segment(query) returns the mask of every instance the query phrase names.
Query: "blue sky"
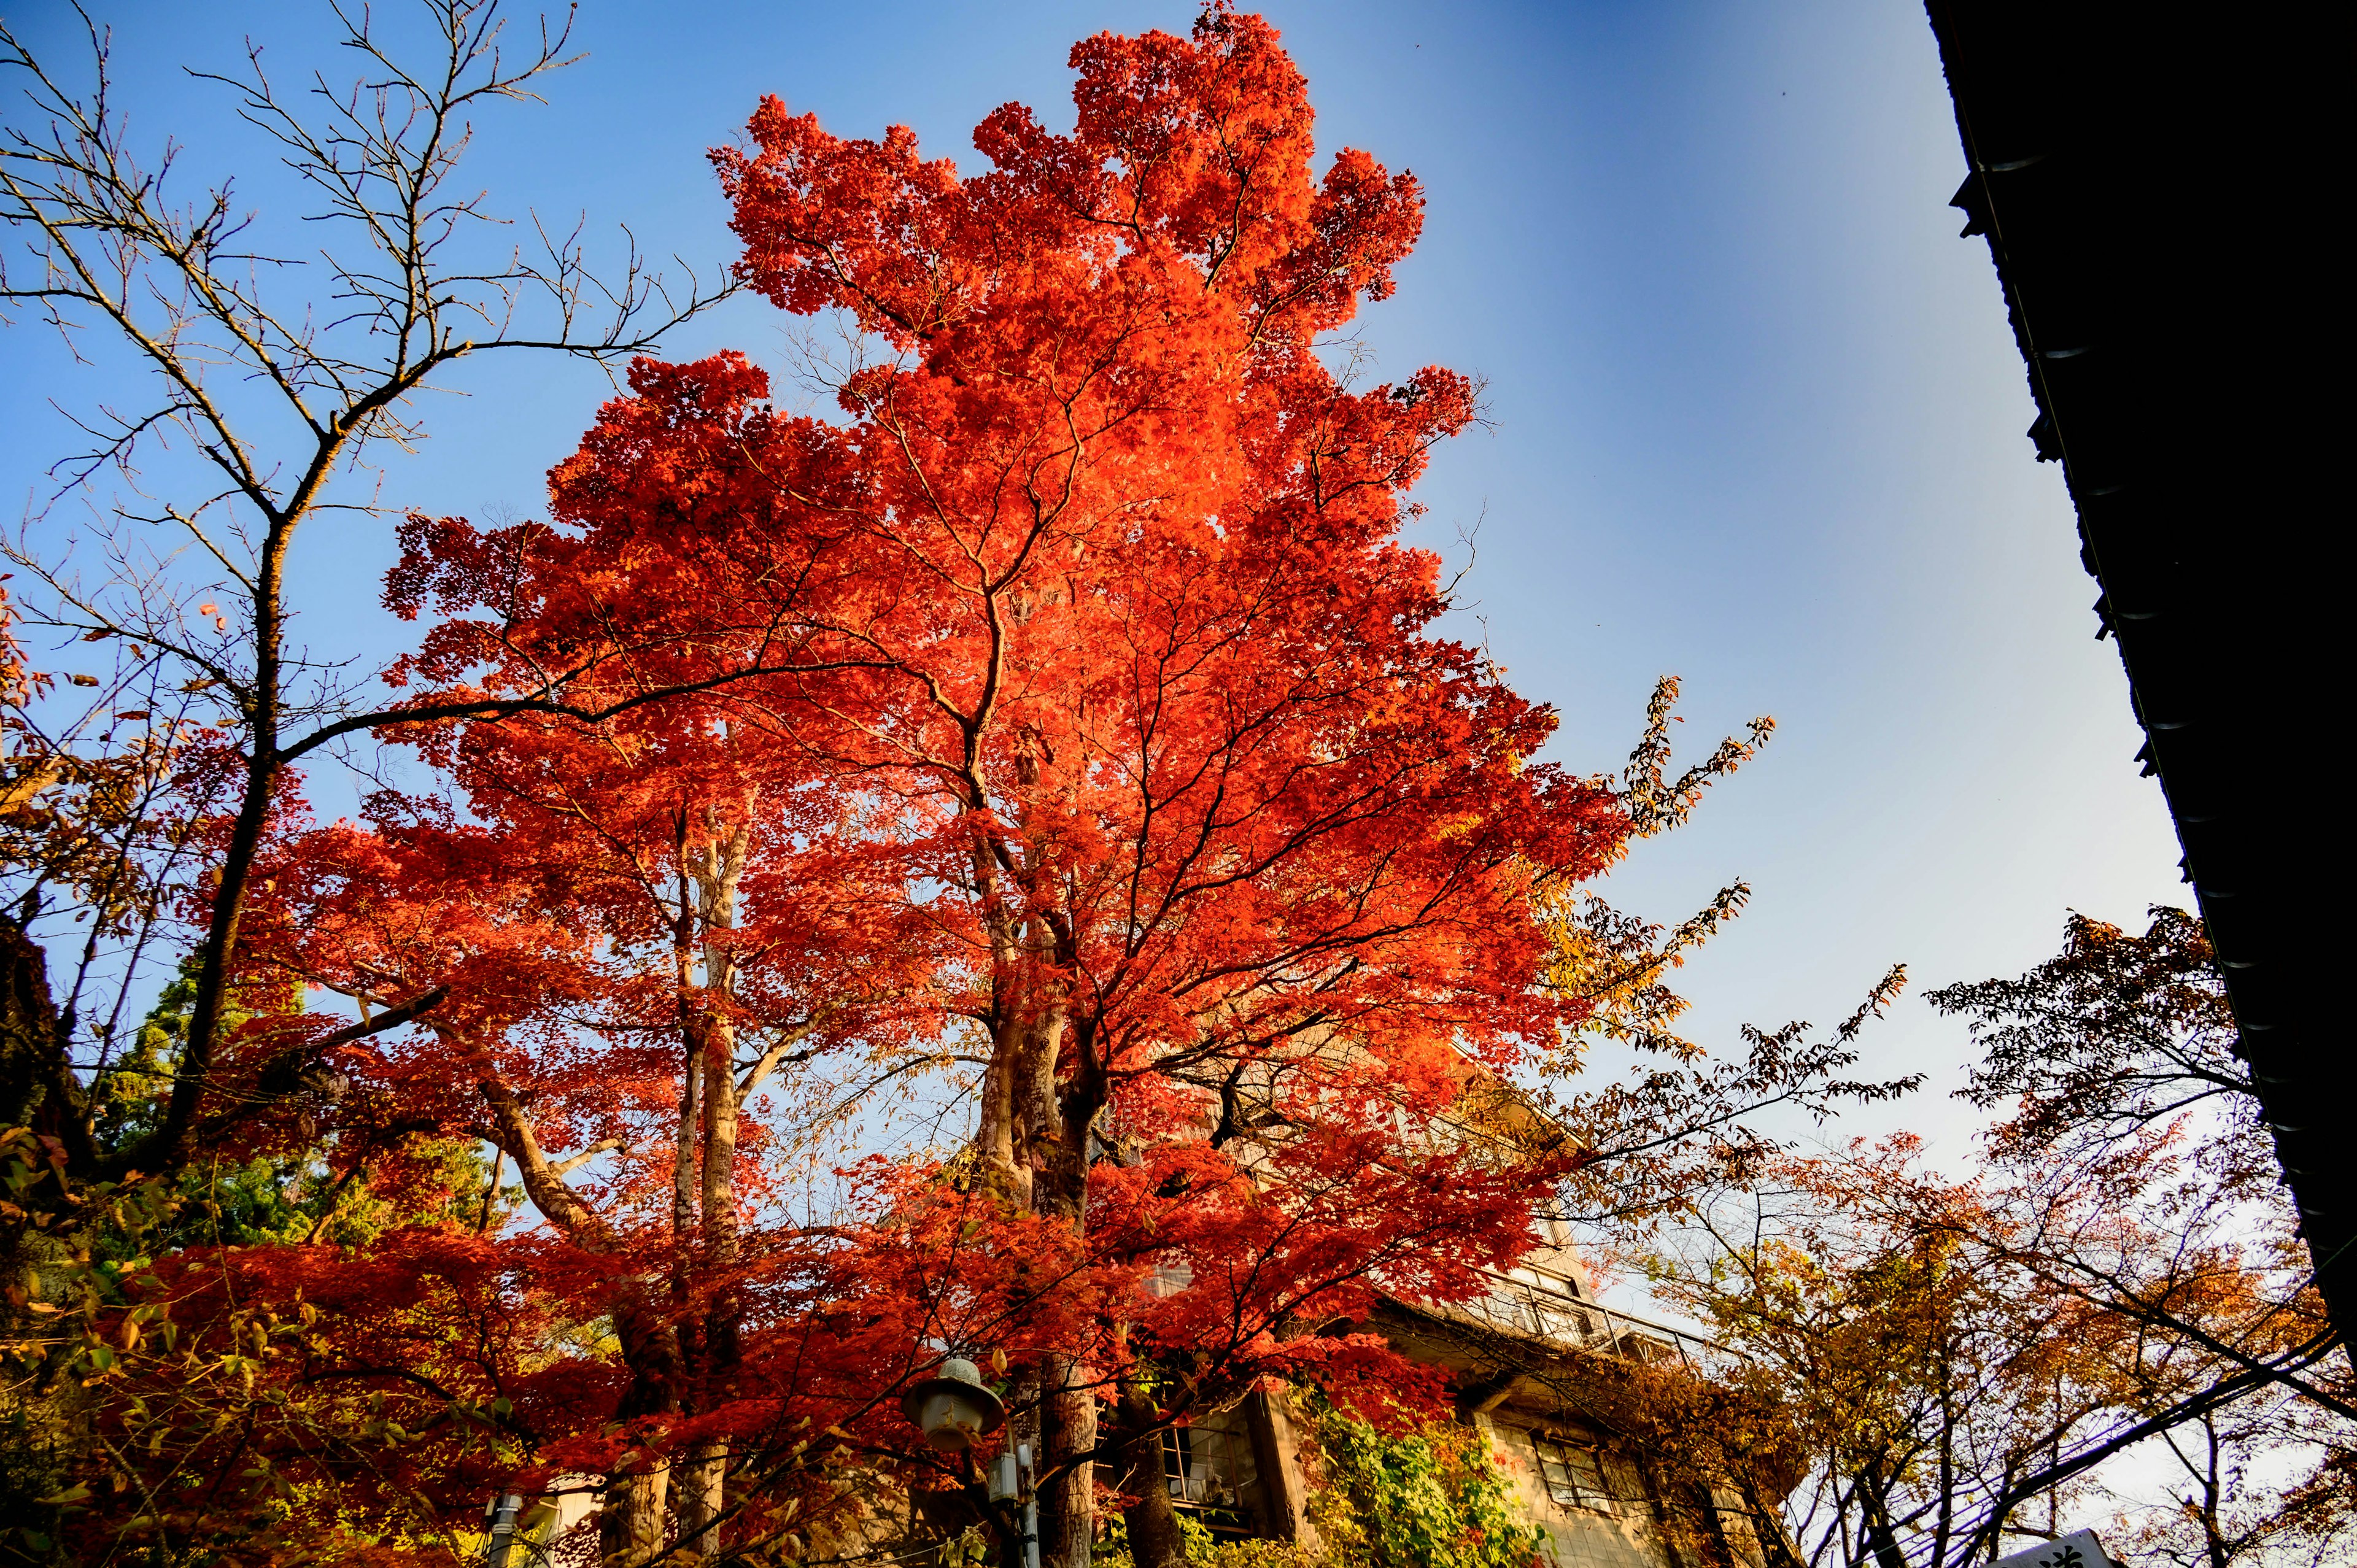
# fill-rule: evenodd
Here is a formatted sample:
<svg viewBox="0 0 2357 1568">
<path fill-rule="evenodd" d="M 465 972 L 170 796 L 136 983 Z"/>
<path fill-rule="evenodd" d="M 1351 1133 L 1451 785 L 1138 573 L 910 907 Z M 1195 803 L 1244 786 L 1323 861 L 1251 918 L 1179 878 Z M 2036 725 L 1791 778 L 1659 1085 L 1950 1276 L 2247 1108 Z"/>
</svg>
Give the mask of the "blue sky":
<svg viewBox="0 0 2357 1568">
<path fill-rule="evenodd" d="M 1705 1039 L 1726 1041 L 1738 1022 L 1839 1017 L 1890 961 L 1907 961 L 1919 988 L 2019 969 L 2053 950 L 2065 908 L 2130 922 L 2153 900 L 2181 901 L 2174 842 L 2156 785 L 2137 777 L 2124 677 L 2095 628 L 2060 471 L 2036 464 L 2023 433 L 2033 414 L 1986 250 L 1945 205 L 1964 169 L 1928 25 L 1907 0 L 1785 0 L 1778 5 L 1277 3 L 1267 9 L 1309 78 L 1323 149 L 1356 145 L 1425 181 L 1428 227 L 1394 299 L 1361 317 L 1379 376 L 1437 361 L 1485 377 L 1493 426 L 1445 450 L 1421 491 L 1436 548 L 1480 521 L 1460 631 L 1486 640 L 1523 690 L 1562 709 L 1558 759 L 1586 771 L 1620 763 L 1656 676 L 1680 674 L 1695 749 L 1760 712 L 1779 719 L 1775 742 L 1674 839 L 1644 847 L 1609 890 L 1616 901 L 1674 918 L 1736 875 L 1756 889 L 1751 911 L 1684 973 Z M 846 135 L 908 123 L 929 149 L 972 164 L 971 125 L 1009 98 L 1069 124 L 1068 46 L 1097 29 L 1185 28 L 1194 9 L 1178 0 L 994 5 L 589 4 L 576 34 L 589 58 L 554 81 L 548 103 L 487 120 L 475 168 L 499 206 L 629 223 L 648 247 L 713 265 L 729 255 L 722 206 L 703 158 L 771 91 Z M 383 499 L 429 510 L 529 515 L 605 389 L 593 372 L 547 366 L 470 369 L 422 454 L 386 471 Z M 104 5 L 137 136 L 179 135 L 191 171 L 236 171 L 266 203 L 270 169 L 179 64 L 230 69 L 247 32 L 292 70 L 321 34 L 307 5 Z M 120 386 L 110 366 L 76 370 L 34 330 L 0 332 L 0 492 L 13 515 L 67 439 L 45 399 L 78 403 Z M 314 646 L 373 660 L 400 646 L 402 630 L 373 607 L 391 544 L 382 526 L 343 523 L 308 538 L 297 564 Z M 1870 1038 L 1875 1068 L 1932 1073 L 1932 1091 L 1872 1122 L 1955 1135 L 1963 1033 L 1910 1002 Z M 678 358 L 728 344 L 782 367 L 789 322 L 751 302 L 681 334 Z M 16 0 L 6 15 L 37 48 L 64 50 L 71 15 L 56 0 Z"/>
</svg>

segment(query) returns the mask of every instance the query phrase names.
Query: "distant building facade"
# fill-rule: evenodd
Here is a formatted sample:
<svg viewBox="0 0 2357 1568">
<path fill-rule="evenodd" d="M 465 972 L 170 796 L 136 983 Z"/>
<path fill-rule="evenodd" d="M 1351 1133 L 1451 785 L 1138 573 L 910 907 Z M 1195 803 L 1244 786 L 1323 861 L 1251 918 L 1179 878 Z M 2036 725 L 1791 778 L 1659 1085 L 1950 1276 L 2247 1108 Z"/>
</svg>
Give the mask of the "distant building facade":
<svg viewBox="0 0 2357 1568">
<path fill-rule="evenodd" d="M 1368 1325 L 1412 1359 L 1447 1371 L 1458 1421 L 1484 1435 L 1512 1480 L 1521 1519 L 1544 1532 L 1541 1557 L 1555 1568 L 1778 1568 L 1781 1527 L 1768 1498 L 1756 1507 L 1722 1488 L 1702 1496 L 1597 1411 L 1616 1402 L 1582 1395 L 1616 1392 L 1631 1368 L 1703 1363 L 1724 1353 L 1702 1339 L 1603 1305 L 1568 1246 L 1542 1246 L 1479 1301 L 1459 1306 L 1387 1300 Z M 1315 1442 L 1283 1400 L 1254 1394 L 1230 1410 L 1202 1416 L 1164 1438 L 1165 1482 L 1176 1508 L 1219 1537 L 1315 1541 L 1308 1494 L 1316 1460 L 1303 1446 Z"/>
</svg>

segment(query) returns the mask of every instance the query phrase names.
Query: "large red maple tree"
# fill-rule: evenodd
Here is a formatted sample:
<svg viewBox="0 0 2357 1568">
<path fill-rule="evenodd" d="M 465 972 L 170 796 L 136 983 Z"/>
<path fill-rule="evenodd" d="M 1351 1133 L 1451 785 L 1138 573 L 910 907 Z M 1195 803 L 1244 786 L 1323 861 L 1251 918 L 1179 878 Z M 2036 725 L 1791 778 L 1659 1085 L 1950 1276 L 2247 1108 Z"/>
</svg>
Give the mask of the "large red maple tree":
<svg viewBox="0 0 2357 1568">
<path fill-rule="evenodd" d="M 1532 761 L 1554 718 L 1508 690 L 1475 651 L 1432 634 L 1445 604 L 1434 555 L 1403 542 L 1404 499 L 1434 446 L 1474 417 L 1468 380 L 1437 366 L 1380 386 L 1345 386 L 1319 356 L 1320 340 L 1390 290 L 1423 219 L 1417 185 L 1347 149 L 1316 179 L 1306 84 L 1264 20 L 1212 6 L 1189 36 L 1097 37 L 1074 48 L 1076 128 L 1059 135 L 1011 104 L 976 129 L 989 170 L 965 179 L 897 127 L 879 141 L 842 140 L 770 100 L 720 164 L 752 284 L 789 312 L 842 312 L 871 352 L 839 382 L 839 425 L 767 424 L 743 456 L 866 560 L 869 595 L 815 615 L 860 668 L 809 744 L 922 813 L 927 873 L 910 889 L 944 937 L 945 1005 L 978 1026 L 987 1048 L 971 1155 L 980 1180 L 1012 1211 L 1065 1228 L 1084 1258 L 1123 1209 L 1105 1156 L 1164 1173 L 1135 1189 L 1247 1211 L 1307 1212 L 1315 1195 L 1404 1181 L 1342 1228 L 1359 1250 L 1336 1283 L 1395 1283 L 1442 1296 L 1476 1288 L 1468 1268 L 1519 1251 L 1534 1187 L 1488 1191 L 1480 1219 L 1395 1247 L 1425 1214 L 1412 1195 L 1476 1187 L 1465 1138 L 1445 1128 L 1472 1064 L 1495 1072 L 1567 1020 L 1538 979 L 1544 948 L 1531 911 L 1536 885 L 1600 869 L 1628 830 L 1609 792 Z M 1080 1337 L 1028 1347 L 1022 1393 L 1047 1470 L 1047 1551 L 1078 1562 L 1092 1529 L 1099 1403 L 1127 1357 L 1201 1353 L 1210 1327 L 1130 1304 Z M 1161 1259 L 1224 1300 L 1222 1362 L 1331 1321 L 1318 1267 L 1252 1306 L 1224 1281 L 1283 1279 L 1286 1254 L 1230 1222 L 1216 1234 L 1246 1252 Z M 1177 1378 L 1118 1434 L 1132 1447 L 1203 1391 Z M 669 435 L 709 414 L 676 410 Z"/>
</svg>

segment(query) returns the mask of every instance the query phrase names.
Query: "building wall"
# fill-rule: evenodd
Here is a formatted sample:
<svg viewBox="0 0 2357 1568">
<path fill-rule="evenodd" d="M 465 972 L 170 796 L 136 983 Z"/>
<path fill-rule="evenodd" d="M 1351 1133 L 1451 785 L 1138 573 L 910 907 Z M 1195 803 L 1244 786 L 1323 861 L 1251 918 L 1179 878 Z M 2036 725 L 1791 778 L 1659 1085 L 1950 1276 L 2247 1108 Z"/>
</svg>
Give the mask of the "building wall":
<svg viewBox="0 0 2357 1568">
<path fill-rule="evenodd" d="M 1587 1442 L 1587 1436 L 1518 1422 L 1510 1414 L 1475 1416 L 1474 1425 L 1487 1435 L 1512 1481 L 1523 1518 L 1546 1532 L 1542 1557 L 1555 1568 L 1684 1568 L 1661 1537 L 1641 1478 L 1627 1457 L 1599 1447 L 1595 1450 L 1603 1495 L 1569 1502 L 1558 1498 L 1544 1475 L 1536 1444 L 1555 1441 L 1558 1434 Z"/>
</svg>

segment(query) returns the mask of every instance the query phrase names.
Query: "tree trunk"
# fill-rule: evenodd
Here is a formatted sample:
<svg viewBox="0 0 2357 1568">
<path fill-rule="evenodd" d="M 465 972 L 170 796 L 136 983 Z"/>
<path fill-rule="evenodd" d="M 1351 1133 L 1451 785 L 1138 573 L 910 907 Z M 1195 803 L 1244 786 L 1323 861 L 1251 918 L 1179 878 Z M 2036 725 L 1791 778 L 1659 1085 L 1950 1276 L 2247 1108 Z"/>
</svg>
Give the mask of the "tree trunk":
<svg viewBox="0 0 2357 1568">
<path fill-rule="evenodd" d="M 985 1085 L 974 1147 L 986 1181 L 1012 1204 L 1084 1236 L 1089 1177 L 1087 1132 L 1103 1102 L 1103 1085 L 1085 1062 L 1069 1090 L 1059 1081 L 1069 1019 L 1070 938 L 1047 911 L 1056 904 L 1054 871 L 1035 840 L 1015 876 L 1025 897 L 1013 899 L 988 838 L 988 823 L 977 819 L 973 847 L 974 886 L 992 946 L 993 1053 Z M 1036 1405 L 1030 1420 L 1018 1416 L 1009 1440 L 1032 1440 L 1042 1479 L 1039 1498 L 1041 1562 L 1049 1568 L 1086 1568 L 1095 1530 L 1093 1451 L 1098 1429 L 1093 1369 L 1071 1348 L 1049 1350 L 1037 1361 Z M 1027 790 L 1039 783 L 1039 755 L 1027 745 L 1017 757 L 1017 783 Z"/>
<path fill-rule="evenodd" d="M 671 1463 L 661 1455 L 643 1454 L 608 1471 L 599 1520 L 600 1562 L 619 1568 L 635 1568 L 652 1560 L 665 1539 L 671 1477 Z M 617 1408 L 617 1416 L 623 1421 L 677 1411 L 683 1368 L 677 1332 L 667 1313 L 653 1311 L 651 1304 L 618 1305 L 614 1323 L 632 1383 Z"/>
<path fill-rule="evenodd" d="M 731 1011 L 736 969 L 731 941 L 737 889 L 749 851 L 749 831 L 743 822 L 723 834 L 716 819 L 706 817 L 715 832 L 695 877 L 704 934 L 704 1004 L 699 1031 L 701 1048 L 701 1264 L 713 1286 L 702 1324 L 703 1360 L 696 1391 L 699 1408 L 708 1411 L 732 1399 L 739 1353 L 741 1300 L 726 1280 L 739 1260 L 740 1240 L 733 1194 L 739 1115 L 735 1070 L 737 1037 Z M 716 1521 L 723 1508 L 729 1445 L 716 1439 L 696 1444 L 678 1469 L 676 1503 L 682 1545 L 708 1555 L 721 1545 Z"/>
<path fill-rule="evenodd" d="M 686 1369 L 674 1296 L 668 1302 L 637 1278 L 625 1261 L 629 1250 L 604 1219 L 579 1199 L 547 1159 L 515 1090 L 495 1075 L 485 1075 L 477 1086 L 491 1113 L 496 1143 L 514 1160 L 526 1194 L 545 1219 L 582 1251 L 615 1261 L 618 1290 L 610 1308 L 624 1362 L 633 1379 L 616 1412 L 624 1421 L 678 1410 Z M 600 1562 L 630 1568 L 651 1560 L 664 1535 L 670 1477 L 667 1460 L 644 1455 L 608 1472 L 599 1518 Z M 468 1058 L 486 1059 L 472 1043 L 446 1032 L 443 1037 Z"/>
<path fill-rule="evenodd" d="M 1119 1489 L 1135 1498 L 1123 1512 L 1130 1552 L 1135 1568 L 1180 1568 L 1184 1561 L 1184 1538 L 1164 1477 L 1158 1409 L 1138 1377 L 1124 1376 L 1119 1386 Z"/>
<path fill-rule="evenodd" d="M 48 983 L 45 953 L 10 916 L 0 912 L 0 1125 L 29 1125 L 48 1097 L 48 1089 L 62 1050 L 59 1037 L 59 1021 Z"/>
<path fill-rule="evenodd" d="M 1029 1062 L 1031 1144 L 1027 1153 L 1035 1166 L 1034 1210 L 1085 1234 L 1090 1176 L 1088 1133 L 1103 1103 L 1103 1086 L 1093 1069 L 1084 1031 L 1076 1040 L 1079 1059 L 1070 1085 L 1059 1090 L 1056 1066 L 1066 1037 L 1066 997 L 1060 979 L 1036 1009 L 1032 1048 L 1039 1054 Z M 1076 1355 L 1054 1354 L 1043 1358 L 1042 1470 L 1061 1472 L 1041 1490 L 1041 1545 L 1043 1563 L 1060 1568 L 1086 1568 L 1095 1530 L 1094 1461 L 1080 1457 L 1094 1449 L 1099 1440 L 1095 1369 Z"/>
<path fill-rule="evenodd" d="M 1044 1444 L 1050 1466 L 1069 1466 L 1040 1487 L 1040 1542 L 1043 1563 L 1055 1568 L 1086 1568 L 1094 1532 L 1094 1463 L 1075 1457 L 1095 1447 L 1098 1423 L 1092 1370 L 1072 1357 L 1056 1354 L 1042 1358 L 1047 1397 L 1043 1427 Z"/>
<path fill-rule="evenodd" d="M 663 1543 L 669 1473 L 668 1464 L 651 1460 L 636 1469 L 608 1474 L 599 1520 L 599 1561 L 610 1568 L 640 1568 L 654 1560 Z"/>
<path fill-rule="evenodd" d="M 678 1518 L 681 1546 L 708 1556 L 718 1550 L 719 1535 L 716 1520 L 724 1506 L 725 1478 L 730 1446 L 723 1440 L 712 1440 L 694 1444 L 677 1466 L 673 1506 Z"/>
<path fill-rule="evenodd" d="M 1737 1481 L 1764 1559 L 1770 1568 L 1803 1568 L 1789 1539 L 1782 1520 L 1772 1504 L 1760 1494 L 1756 1479 L 1748 1469 L 1738 1473 Z"/>
<path fill-rule="evenodd" d="M 1643 1488 L 1661 1546 L 1663 1556 L 1669 1568 L 1691 1568 L 1685 1548 L 1687 1530 L 1670 1498 L 1667 1484 L 1655 1460 L 1641 1453 L 1635 1455 L 1636 1470 Z"/>
<path fill-rule="evenodd" d="M 986 1187 L 1026 1208 L 1031 1199 L 1029 1172 L 1017 1158 L 1017 1122 L 1023 1118 L 1017 1074 L 1028 1028 L 1023 954 L 1016 939 L 1014 918 L 1006 912 L 986 828 L 977 825 L 972 830 L 971 869 L 992 953 L 991 1058 L 983 1079 L 974 1147 Z"/>
<path fill-rule="evenodd" d="M 1878 1467 L 1869 1467 L 1862 1478 L 1859 1490 L 1864 1507 L 1867 1542 L 1878 1568 L 1908 1568 L 1905 1557 L 1899 1546 L 1889 1519 L 1885 1489 Z"/>
</svg>

